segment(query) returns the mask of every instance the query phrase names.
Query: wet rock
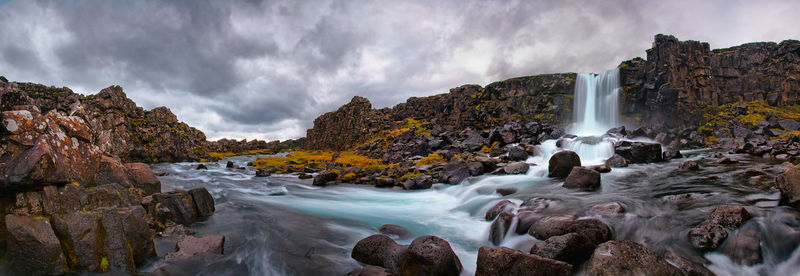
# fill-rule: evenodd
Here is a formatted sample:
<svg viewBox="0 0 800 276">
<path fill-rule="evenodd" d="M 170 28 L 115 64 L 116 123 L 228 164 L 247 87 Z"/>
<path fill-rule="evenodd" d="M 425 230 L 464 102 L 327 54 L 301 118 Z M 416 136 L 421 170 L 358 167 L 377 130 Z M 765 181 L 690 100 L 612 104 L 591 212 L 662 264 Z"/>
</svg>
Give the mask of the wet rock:
<svg viewBox="0 0 800 276">
<path fill-rule="evenodd" d="M 703 223 L 698 227 L 691 230 L 688 234 L 689 240 L 693 247 L 702 250 L 713 250 L 720 246 L 728 236 L 728 234 L 723 226 L 715 223 Z"/>
<path fill-rule="evenodd" d="M 323 171 L 316 175 L 313 180 L 313 185 L 316 186 L 327 186 L 331 181 L 335 181 L 338 177 L 338 173 L 334 171 Z"/>
<path fill-rule="evenodd" d="M 575 152 L 571 151 L 562 151 L 556 153 L 551 157 L 549 161 L 548 172 L 548 177 L 567 177 L 571 172 L 573 167 L 581 166 L 581 161 L 579 156 Z"/>
<path fill-rule="evenodd" d="M 597 219 L 590 218 L 588 219 L 580 219 L 568 224 L 567 233 L 576 233 L 582 235 L 594 244 L 599 244 L 612 239 L 613 235 L 611 229 L 608 225 Z"/>
<path fill-rule="evenodd" d="M 208 167 L 204 164 L 198 164 L 195 169 L 198 170 L 208 170 Z"/>
<path fill-rule="evenodd" d="M 100 243 L 99 236 L 100 231 L 98 215 L 93 212 L 86 212 L 79 211 L 66 214 L 55 214 L 52 218 L 52 225 L 55 232 L 61 239 L 65 249 L 66 257 L 69 262 L 70 267 L 80 270 L 85 270 L 91 272 L 101 272 L 101 260 L 102 244 Z"/>
<path fill-rule="evenodd" d="M 440 181 L 449 184 L 459 184 L 465 179 L 469 176 L 469 168 L 466 162 L 457 158 L 455 158 L 444 166 L 443 170 L 440 174 Z"/>
<path fill-rule="evenodd" d="M 255 176 L 258 177 L 267 177 L 271 175 L 272 173 L 272 171 L 267 169 L 257 169 L 255 173 Z"/>
<path fill-rule="evenodd" d="M 408 247 L 407 245 L 399 245 L 394 240 L 387 236 L 382 234 L 376 234 L 360 240 L 354 247 L 350 257 L 364 264 L 379 266 L 386 268 L 389 273 L 395 275 L 400 273 L 400 264 L 404 255 L 405 255 Z"/>
<path fill-rule="evenodd" d="M 739 233 L 727 246 L 724 252 L 729 257 L 736 263 L 750 266 L 762 262 L 762 250 L 761 250 L 759 233 L 757 231 L 749 230 L 744 230 Z"/>
<path fill-rule="evenodd" d="M 781 195 L 780 203 L 788 205 L 796 208 L 800 207 L 800 165 L 791 168 L 776 177 L 776 182 Z"/>
<path fill-rule="evenodd" d="M 746 177 L 753 177 L 757 176 L 766 175 L 766 172 L 762 171 L 758 169 L 752 168 L 747 168 L 743 174 Z"/>
<path fill-rule="evenodd" d="M 544 241 L 536 243 L 531 249 L 530 253 L 536 255 L 546 258 L 565 262 L 577 266 L 588 260 L 595 248 L 595 244 L 594 244 L 582 235 L 574 233 L 551 237 Z"/>
<path fill-rule="evenodd" d="M 313 178 L 313 175 L 305 173 L 302 173 L 298 175 L 298 178 L 301 179 L 309 179 Z M 257 171 L 257 176 L 259 176 L 258 173 Z M 268 176 L 270 175 L 265 175 Z"/>
<path fill-rule="evenodd" d="M 161 184 L 160 180 L 156 177 L 148 165 L 143 163 L 129 163 L 124 165 L 128 171 L 128 176 L 132 183 L 133 187 L 138 188 L 144 191 L 146 195 L 148 195 L 161 192 Z"/>
<path fill-rule="evenodd" d="M 628 162 L 625 158 L 620 155 L 616 154 L 615 154 L 610 157 L 610 158 L 606 160 L 605 164 L 613 168 L 617 168 L 626 167 L 628 166 Z"/>
<path fill-rule="evenodd" d="M 625 208 L 619 203 L 615 202 L 610 202 L 612 203 L 599 204 L 592 207 L 589 211 L 589 213 L 596 215 L 610 217 L 614 217 L 620 214 L 625 212 Z"/>
<path fill-rule="evenodd" d="M 197 211 L 198 217 L 207 217 L 212 215 L 215 211 L 215 204 L 213 198 L 206 188 L 202 187 L 198 187 L 190 190 L 188 192 L 191 197 Z"/>
<path fill-rule="evenodd" d="M 688 259 L 681 256 L 674 250 L 672 248 L 668 248 L 665 253 L 664 258 L 672 264 L 683 271 L 684 275 L 693 276 L 712 276 L 716 275 L 707 268 L 701 263 L 694 261 Z"/>
<path fill-rule="evenodd" d="M 517 192 L 517 188 L 511 187 L 498 187 L 500 188 L 496 188 L 496 192 L 501 195 L 504 196 L 510 195 L 515 193 Z"/>
<path fill-rule="evenodd" d="M 616 240 L 607 242 L 599 245 L 592 255 L 586 266 L 589 273 L 593 275 L 673 275 L 679 276 L 683 275 L 682 271 L 669 263 L 651 250 L 638 243 L 626 240 Z"/>
<path fill-rule="evenodd" d="M 460 275 L 463 268 L 458 256 L 454 253 L 449 243 L 445 240 L 435 236 L 422 236 L 414 239 L 408 247 L 405 254 L 402 259 L 400 267 L 403 275 Z"/>
<path fill-rule="evenodd" d="M 588 168 L 582 167 L 573 167 L 571 171 L 565 180 L 563 187 L 568 188 L 576 188 L 581 190 L 590 191 L 600 188 L 600 173 L 594 170 Z"/>
<path fill-rule="evenodd" d="M 398 185 L 397 180 L 392 178 L 386 177 L 378 177 L 373 180 L 375 187 L 382 188 L 390 188 L 395 186 Z"/>
<path fill-rule="evenodd" d="M 507 174 L 526 174 L 529 169 L 530 165 L 526 163 L 522 162 L 516 162 L 508 164 L 502 168 L 506 175 Z"/>
<path fill-rule="evenodd" d="M 226 168 L 235 168 L 235 166 L 234 162 L 230 161 L 227 161 L 226 166 Z"/>
<path fill-rule="evenodd" d="M 347 273 L 346 275 L 349 276 L 386 276 L 390 275 L 388 271 L 385 268 L 377 266 L 368 265 L 363 267 L 354 269 L 353 271 Z"/>
<path fill-rule="evenodd" d="M 210 257 L 224 254 L 224 248 L 225 236 L 218 234 L 212 234 L 200 238 L 192 236 L 186 236 L 176 244 L 176 252 L 169 253 L 165 256 L 165 260 L 170 261 L 185 261 Z"/>
<path fill-rule="evenodd" d="M 528 154 L 523 147 L 519 146 L 513 146 L 515 147 L 510 147 L 508 154 L 508 160 L 513 161 L 523 161 L 527 159 L 528 158 Z"/>
<path fill-rule="evenodd" d="M 679 165 L 679 169 L 685 171 L 693 171 L 698 170 L 700 169 L 699 164 L 692 160 L 688 160 L 686 161 L 685 161 Z"/>
<path fill-rule="evenodd" d="M 740 162 L 729 157 L 723 157 L 713 162 L 716 164 L 734 164 Z"/>
<path fill-rule="evenodd" d="M 495 245 L 499 245 L 504 239 L 510 227 L 514 220 L 516 215 L 510 212 L 505 211 L 500 213 L 490 226 L 489 240 Z"/>
<path fill-rule="evenodd" d="M 679 150 L 665 150 L 663 153 L 663 159 L 666 160 L 678 159 L 683 158 L 683 156 L 680 152 Z"/>
<path fill-rule="evenodd" d="M 615 144 L 615 153 L 623 157 L 630 163 L 650 163 L 663 161 L 663 157 L 661 145 L 657 143 L 622 141 Z"/>
<path fill-rule="evenodd" d="M 149 211 L 156 213 L 153 217 L 163 222 L 163 221 L 168 219 L 184 225 L 188 225 L 197 221 L 198 215 L 197 210 L 191 196 L 187 192 L 180 190 L 175 190 L 165 193 L 161 193 L 152 195 L 152 203 L 150 205 L 152 209 L 148 208 Z"/>
<path fill-rule="evenodd" d="M 143 265 L 151 258 L 156 256 L 155 246 L 153 241 L 154 233 L 149 227 L 149 218 L 142 206 L 132 206 L 129 208 L 117 210 L 122 226 L 123 231 L 127 240 L 129 249 L 136 265 Z"/>
<path fill-rule="evenodd" d="M 601 173 L 606 173 L 611 172 L 611 168 L 609 165 L 603 164 L 604 165 L 599 165 L 589 166 L 588 168 L 598 172 Z"/>
<path fill-rule="evenodd" d="M 135 272 L 135 264 L 133 252 L 128 242 L 122 218 L 116 208 L 112 207 L 105 207 L 98 209 L 99 217 L 100 217 L 103 249 L 107 256 L 108 271 L 118 273 L 131 273 Z"/>
<path fill-rule="evenodd" d="M 559 215 L 555 216 L 550 216 L 544 217 L 536 221 L 529 229 L 528 233 L 533 236 L 540 240 L 545 240 L 550 237 L 555 236 L 563 235 L 569 233 L 568 229 L 571 223 L 575 221 L 576 217 L 573 215 Z"/>
<path fill-rule="evenodd" d="M 21 275 L 58 275 L 66 273 L 68 270 L 66 259 L 62 251 L 62 247 L 51 226 L 49 220 L 18 216 L 9 214 L 5 216 L 5 225 L 7 233 L 7 250 L 8 262 L 5 266 L 12 271 Z"/>
<path fill-rule="evenodd" d="M 707 218 L 707 222 L 714 223 L 718 224 L 724 227 L 739 227 L 742 223 L 746 221 L 752 217 L 750 213 L 742 206 L 725 205 L 721 205 L 714 208 Z"/>
<path fill-rule="evenodd" d="M 554 276 L 563 275 L 572 275 L 572 265 L 559 261 L 545 258 L 534 255 L 530 255 L 520 251 L 506 247 L 492 248 L 483 246 L 479 250 L 477 264 L 476 276 L 513 275 L 550 275 Z"/>
<path fill-rule="evenodd" d="M 505 211 L 509 211 L 513 210 L 516 206 L 516 204 L 515 204 L 509 200 L 501 200 L 501 201 L 497 203 L 487 211 L 485 215 L 485 220 L 490 221 L 497 217 L 499 214 Z"/>
<path fill-rule="evenodd" d="M 378 229 L 380 233 L 387 235 L 392 235 L 396 236 L 401 239 L 406 239 L 411 237 L 411 232 L 404 227 L 399 225 L 393 224 L 384 224 Z"/>
<path fill-rule="evenodd" d="M 428 189 L 432 186 L 434 182 L 433 178 L 429 175 L 421 175 L 423 176 L 414 177 L 406 180 L 402 185 L 404 189 L 409 190 Z"/>
</svg>

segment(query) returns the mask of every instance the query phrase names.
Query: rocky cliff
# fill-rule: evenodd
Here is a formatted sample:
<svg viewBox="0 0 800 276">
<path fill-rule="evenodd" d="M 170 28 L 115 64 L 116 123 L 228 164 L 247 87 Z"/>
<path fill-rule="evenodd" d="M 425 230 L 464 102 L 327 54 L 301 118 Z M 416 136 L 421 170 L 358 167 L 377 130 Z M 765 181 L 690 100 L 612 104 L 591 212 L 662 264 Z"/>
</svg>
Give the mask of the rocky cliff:
<svg viewBox="0 0 800 276">
<path fill-rule="evenodd" d="M 342 150 L 351 149 L 373 138 L 382 131 L 398 127 L 404 120 L 409 118 L 428 122 L 446 129 L 459 130 L 467 128 L 482 129 L 503 125 L 512 121 L 524 124 L 531 121 L 551 122 L 570 122 L 573 93 L 576 74 L 572 73 L 542 75 L 514 78 L 489 84 L 485 88 L 478 85 L 466 85 L 451 89 L 449 93 L 425 97 L 413 97 L 393 108 L 373 109 L 369 101 L 361 97 L 354 97 L 352 101 L 333 112 L 327 113 L 314 120 L 314 127 L 307 132 L 307 147 L 313 149 L 323 149 Z"/>
</svg>

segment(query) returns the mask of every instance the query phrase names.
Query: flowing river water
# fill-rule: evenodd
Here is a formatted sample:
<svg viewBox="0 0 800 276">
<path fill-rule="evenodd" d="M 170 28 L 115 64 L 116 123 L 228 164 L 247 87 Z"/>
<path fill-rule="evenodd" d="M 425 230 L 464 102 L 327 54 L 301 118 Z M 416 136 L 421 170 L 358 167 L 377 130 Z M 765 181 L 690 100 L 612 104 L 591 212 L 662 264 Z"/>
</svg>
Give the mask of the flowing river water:
<svg viewBox="0 0 800 276">
<path fill-rule="evenodd" d="M 252 167 L 241 169 L 224 168 L 228 160 L 244 167 L 259 156 L 240 156 L 228 158 L 208 165 L 208 170 L 196 170 L 197 163 L 157 164 L 153 170 L 166 175 L 160 177 L 164 190 L 206 187 L 215 199 L 217 211 L 212 217 L 191 226 L 199 235 L 221 233 L 227 237 L 224 257 L 185 269 L 203 275 L 342 275 L 362 265 L 350 258 L 351 249 L 359 240 L 376 233 L 382 224 L 396 224 L 407 228 L 413 235 L 397 242 L 407 244 L 416 236 L 435 235 L 448 240 L 464 266 L 464 275 L 474 275 L 478 249 L 482 246 L 493 246 L 489 239 L 491 223 L 484 220 L 485 212 L 500 200 L 508 199 L 518 204 L 535 197 L 546 203 L 548 214 L 572 214 L 583 217 L 592 217 L 591 209 L 595 205 L 616 202 L 625 207 L 625 213 L 614 217 L 593 216 L 610 225 L 616 239 L 627 239 L 641 243 L 661 254 L 670 248 L 685 256 L 704 257 L 710 261 L 706 266 L 718 275 L 796 275 L 800 269 L 800 215 L 796 210 L 778 205 L 780 195 L 774 187 L 774 177 L 787 168 L 775 160 L 739 155 L 731 156 L 741 162 L 733 164 L 715 164 L 710 150 L 683 151 L 685 158 L 655 164 L 637 164 L 603 173 L 601 190 L 588 192 L 562 188 L 563 179 L 547 178 L 547 162 L 554 152 L 567 149 L 577 152 L 585 165 L 600 164 L 614 153 L 613 142 L 619 139 L 602 133 L 617 125 L 618 70 L 608 70 L 598 75 L 579 74 L 576 86 L 575 123 L 569 130 L 578 137 L 544 141 L 526 162 L 534 164 L 526 175 L 486 176 L 469 179 L 458 185 L 435 184 L 432 189 L 411 191 L 344 184 L 322 187 L 311 186 L 311 181 L 288 175 L 256 177 Z M 686 234 L 705 219 L 713 207 L 724 204 L 743 205 L 754 216 L 729 236 L 718 251 L 704 254 L 693 250 Z M 760 233 L 763 263 L 751 266 L 738 265 L 721 252 L 740 230 Z M 537 240 L 528 234 L 516 235 L 512 228 L 500 245 L 528 251 Z M 687 160 L 695 160 L 702 168 L 698 171 L 680 171 L 677 165 Z M 171 250 L 175 243 L 158 242 L 158 251 L 161 256 Z M 515 187 L 517 192 L 504 197 L 495 191 L 500 188 Z"/>
</svg>

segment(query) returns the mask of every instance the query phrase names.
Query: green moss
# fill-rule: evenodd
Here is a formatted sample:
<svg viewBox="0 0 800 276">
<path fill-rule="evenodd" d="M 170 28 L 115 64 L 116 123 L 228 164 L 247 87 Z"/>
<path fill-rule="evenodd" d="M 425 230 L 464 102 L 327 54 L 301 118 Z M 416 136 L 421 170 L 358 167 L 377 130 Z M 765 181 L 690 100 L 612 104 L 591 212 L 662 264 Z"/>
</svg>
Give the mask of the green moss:
<svg viewBox="0 0 800 276">
<path fill-rule="evenodd" d="M 109 263 L 108 259 L 104 255 L 101 260 L 100 269 L 104 272 L 108 271 Z"/>
</svg>

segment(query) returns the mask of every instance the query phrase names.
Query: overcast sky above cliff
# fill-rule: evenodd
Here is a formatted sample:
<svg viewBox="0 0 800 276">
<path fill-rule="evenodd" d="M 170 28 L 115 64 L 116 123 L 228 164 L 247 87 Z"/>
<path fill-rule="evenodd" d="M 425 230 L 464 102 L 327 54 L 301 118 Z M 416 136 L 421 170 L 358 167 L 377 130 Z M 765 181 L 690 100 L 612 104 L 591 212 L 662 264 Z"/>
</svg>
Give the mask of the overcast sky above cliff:
<svg viewBox="0 0 800 276">
<path fill-rule="evenodd" d="M 675 34 L 679 39 L 709 41 L 712 48 L 722 48 L 752 41 L 776 41 L 800 38 L 800 5 L 795 1 L 465 1 L 348 1 L 139 1 L 0 1 L 0 74 L 14 81 L 27 81 L 69 87 L 78 93 L 92 94 L 109 85 L 120 84 L 131 99 L 147 109 L 166 105 L 184 121 L 204 131 L 211 140 L 224 137 L 242 138 L 285 139 L 303 136 L 315 117 L 348 102 L 355 94 L 369 98 L 376 107 L 393 106 L 411 96 L 423 96 L 447 92 L 449 88 L 469 83 L 485 84 L 510 77 L 553 72 L 595 72 L 617 66 L 621 61 L 643 55 L 657 33 Z"/>
</svg>

